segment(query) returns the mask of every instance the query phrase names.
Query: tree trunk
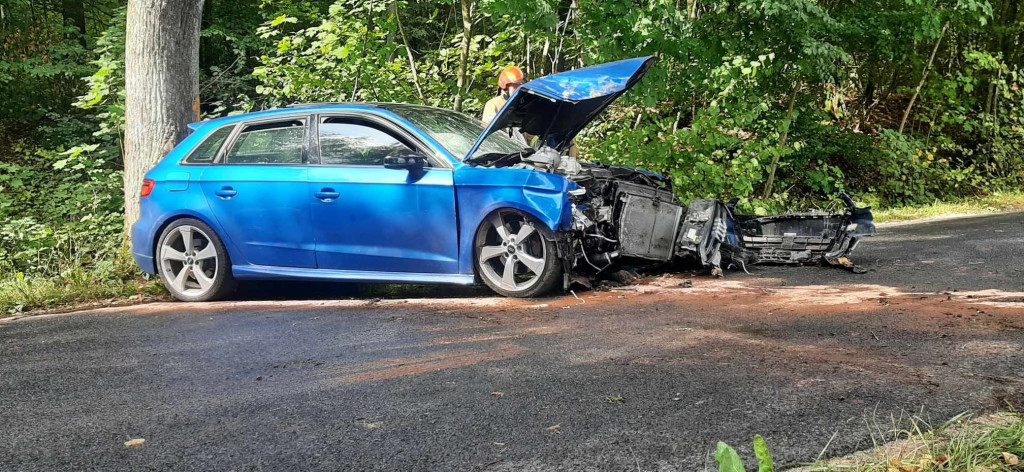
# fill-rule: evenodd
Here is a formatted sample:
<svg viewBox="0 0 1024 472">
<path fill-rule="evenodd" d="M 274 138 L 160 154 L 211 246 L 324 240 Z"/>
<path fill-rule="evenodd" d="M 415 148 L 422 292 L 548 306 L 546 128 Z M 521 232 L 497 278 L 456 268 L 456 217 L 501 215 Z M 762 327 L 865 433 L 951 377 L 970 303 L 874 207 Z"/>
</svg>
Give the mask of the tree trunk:
<svg viewBox="0 0 1024 472">
<path fill-rule="evenodd" d="M 786 118 L 787 127 L 786 128 L 781 135 L 779 144 L 780 148 L 785 147 L 788 136 L 788 132 L 792 125 L 796 97 L 798 88 L 795 86 L 791 95 Z M 763 198 L 767 199 L 770 197 L 780 156 L 775 152 L 770 169 L 770 173 Z"/>
<path fill-rule="evenodd" d="M 463 27 L 463 36 L 461 44 L 460 60 L 459 64 L 457 80 L 457 92 L 454 103 L 454 110 L 461 112 L 462 108 L 463 97 L 467 73 L 472 34 L 472 27 L 473 23 L 472 12 L 472 0 L 461 0 L 461 4 Z"/>
<path fill-rule="evenodd" d="M 395 16 L 398 29 L 403 42 L 404 47 L 406 51 L 413 80 L 418 95 L 421 101 L 425 103 L 425 98 L 420 84 L 415 61 L 409 42 L 404 32 L 403 26 L 401 22 L 400 13 L 398 7 L 397 0 L 392 3 L 393 12 Z"/>
<path fill-rule="evenodd" d="M 196 119 L 192 106 L 198 95 L 199 43 L 200 22 L 204 0 L 129 0 L 126 27 L 125 88 L 126 92 L 124 174 L 125 214 L 125 233 L 130 236 L 130 228 L 139 218 L 140 190 L 145 173 L 188 134 L 187 124 Z"/>
<path fill-rule="evenodd" d="M 559 65 L 560 60 L 565 38 L 569 23 L 572 21 L 574 12 L 575 0 L 570 5 L 569 9 L 566 14 L 566 16 L 562 25 L 562 30 L 559 35 L 559 42 L 555 52 L 554 58 L 552 60 L 552 72 L 557 72 L 560 70 Z M 558 33 L 558 26 L 556 23 L 556 33 Z"/>
<path fill-rule="evenodd" d="M 925 83 L 935 58 L 937 51 L 946 32 L 949 26 L 948 21 L 944 26 L 937 39 L 928 62 L 925 68 L 921 79 L 902 117 L 898 132 L 902 134 L 906 123 L 911 112 L 913 106 L 919 94 Z"/>
<path fill-rule="evenodd" d="M 549 54 L 550 38 L 545 38 L 544 45 L 541 52 L 541 56 L 537 72 L 537 76 L 541 76 L 544 73 L 543 66 L 549 59 Z"/>
<path fill-rule="evenodd" d="M 86 20 L 84 4 L 82 0 L 62 0 L 61 7 L 61 11 L 65 25 L 75 27 L 79 34 L 77 39 L 83 47 L 87 47 L 87 39 Z"/>
</svg>

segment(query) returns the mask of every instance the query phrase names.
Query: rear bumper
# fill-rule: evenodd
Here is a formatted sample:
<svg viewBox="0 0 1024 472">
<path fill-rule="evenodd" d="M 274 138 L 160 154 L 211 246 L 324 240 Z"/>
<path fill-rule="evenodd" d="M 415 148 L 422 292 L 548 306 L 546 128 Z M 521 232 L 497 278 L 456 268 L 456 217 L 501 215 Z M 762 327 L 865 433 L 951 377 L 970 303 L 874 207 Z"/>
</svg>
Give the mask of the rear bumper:
<svg viewBox="0 0 1024 472">
<path fill-rule="evenodd" d="M 152 250 L 154 246 L 153 241 L 151 224 L 144 219 L 132 225 L 131 240 L 132 254 L 137 264 L 143 272 L 153 275 L 157 274 Z"/>
<path fill-rule="evenodd" d="M 133 256 L 136 262 L 139 266 L 142 271 L 148 274 L 152 275 L 156 275 L 156 271 L 155 267 L 154 258 L 151 256 L 141 254 L 133 252 Z"/>
</svg>

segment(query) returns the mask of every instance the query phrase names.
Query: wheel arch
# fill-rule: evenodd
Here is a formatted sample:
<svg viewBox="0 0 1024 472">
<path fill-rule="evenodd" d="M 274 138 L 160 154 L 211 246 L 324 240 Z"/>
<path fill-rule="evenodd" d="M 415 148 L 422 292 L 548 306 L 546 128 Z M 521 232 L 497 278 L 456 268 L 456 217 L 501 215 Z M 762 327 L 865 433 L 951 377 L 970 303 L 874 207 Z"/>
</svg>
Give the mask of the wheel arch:
<svg viewBox="0 0 1024 472">
<path fill-rule="evenodd" d="M 559 221 L 555 219 L 553 227 L 549 218 L 545 217 L 543 213 L 532 207 L 518 202 L 502 202 L 494 206 L 481 217 L 473 228 L 473 244 L 476 245 L 476 236 L 481 226 L 493 215 L 501 211 L 513 210 L 525 213 L 543 224 L 538 228 L 544 237 L 550 240 L 556 240 L 558 236 L 558 227 Z"/>
<path fill-rule="evenodd" d="M 497 205 L 483 216 L 472 229 L 472 235 L 470 252 L 471 256 L 472 270 L 474 277 L 478 282 L 481 281 L 481 275 L 477 269 L 478 264 L 477 243 L 477 239 L 480 234 L 480 230 L 486 223 L 491 216 L 501 211 L 513 210 L 521 212 L 528 215 L 542 223 L 539 225 L 538 230 L 544 238 L 550 241 L 556 241 L 558 238 L 558 232 L 557 228 L 551 228 L 539 212 L 534 208 L 514 202 L 501 202 L 505 205 Z"/>
<path fill-rule="evenodd" d="M 485 230 L 488 220 L 494 215 L 503 211 L 514 211 L 522 214 L 535 222 L 534 226 L 542 239 L 551 245 L 548 250 L 553 251 L 549 255 L 551 263 L 557 264 L 557 274 L 561 274 L 565 271 L 560 247 L 558 242 L 560 238 L 558 227 L 552 228 L 549 223 L 544 221 L 543 216 L 534 208 L 514 202 L 505 202 L 507 205 L 498 205 L 490 211 L 485 213 L 473 230 L 471 242 L 471 258 L 473 277 L 479 283 L 484 282 L 484 278 L 479 268 L 479 256 L 477 248 L 480 235 L 485 234 Z M 520 296 L 506 294 L 491 286 L 492 289 L 505 296 Z M 537 281 L 544 285 L 551 286 L 541 281 Z M 538 274 L 541 280 L 546 277 Z M 548 268 L 543 272 L 548 274 Z M 540 293 L 548 291 L 542 289 Z"/>
<path fill-rule="evenodd" d="M 228 252 L 229 262 L 228 266 L 230 270 L 230 264 L 231 252 L 228 241 L 217 231 L 217 227 L 210 221 L 201 215 L 196 213 L 187 212 L 185 213 L 178 213 L 170 215 L 165 218 L 157 225 L 152 238 L 150 250 L 154 260 L 154 272 L 159 275 L 160 265 L 157 261 L 157 247 L 164 232 L 170 225 L 183 219 L 192 219 L 197 220 L 209 226 L 224 245 Z"/>
</svg>

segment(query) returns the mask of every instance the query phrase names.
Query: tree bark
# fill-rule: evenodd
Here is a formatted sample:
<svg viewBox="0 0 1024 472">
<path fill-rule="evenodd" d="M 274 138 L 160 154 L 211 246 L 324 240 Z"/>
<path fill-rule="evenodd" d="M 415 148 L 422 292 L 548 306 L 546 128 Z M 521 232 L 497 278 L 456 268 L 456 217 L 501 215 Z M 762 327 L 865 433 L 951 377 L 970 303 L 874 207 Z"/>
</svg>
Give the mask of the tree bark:
<svg viewBox="0 0 1024 472">
<path fill-rule="evenodd" d="M 911 112 L 913 106 L 919 94 L 925 83 L 934 61 L 937 51 L 946 32 L 949 26 L 948 21 L 944 26 L 937 39 L 934 46 L 928 62 L 925 68 L 921 79 L 902 117 L 898 132 L 902 134 L 906 123 Z"/>
<path fill-rule="evenodd" d="M 791 95 L 786 118 L 787 126 L 781 135 L 779 144 L 780 148 L 785 146 L 787 141 L 789 129 L 792 127 L 792 123 L 795 105 L 795 101 L 797 94 L 798 88 L 795 86 Z M 770 174 L 763 197 L 764 199 L 768 199 L 770 197 L 779 160 L 779 156 L 777 152 L 773 158 L 770 170 Z"/>
<path fill-rule="evenodd" d="M 468 67 L 469 55 L 471 45 L 473 20 L 472 15 L 472 0 L 461 0 L 461 4 L 463 27 L 463 36 L 461 44 L 461 49 L 459 66 L 457 80 L 457 92 L 454 103 L 454 110 L 461 112 L 462 108 L 463 97 Z"/>
<path fill-rule="evenodd" d="M 126 27 L 125 88 L 126 92 L 124 174 L 125 216 L 125 233 L 130 236 L 130 228 L 139 218 L 140 190 L 145 173 L 188 134 L 187 125 L 195 119 L 193 104 L 198 95 L 199 53 L 200 23 L 204 0 L 129 0 Z"/>
</svg>

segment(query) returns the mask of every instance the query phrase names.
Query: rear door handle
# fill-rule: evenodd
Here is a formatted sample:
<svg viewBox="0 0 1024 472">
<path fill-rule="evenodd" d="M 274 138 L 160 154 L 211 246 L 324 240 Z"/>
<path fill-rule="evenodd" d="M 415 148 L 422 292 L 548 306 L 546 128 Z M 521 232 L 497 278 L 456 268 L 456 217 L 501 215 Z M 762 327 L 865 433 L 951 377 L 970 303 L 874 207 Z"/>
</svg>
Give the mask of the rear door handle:
<svg viewBox="0 0 1024 472">
<path fill-rule="evenodd" d="M 237 195 L 237 191 L 230 187 L 223 187 L 214 193 L 219 197 L 223 199 L 229 199 Z"/>
<path fill-rule="evenodd" d="M 325 202 L 330 202 L 340 197 L 340 193 L 335 191 L 333 188 L 322 188 L 320 191 L 315 193 L 315 197 Z"/>
</svg>

